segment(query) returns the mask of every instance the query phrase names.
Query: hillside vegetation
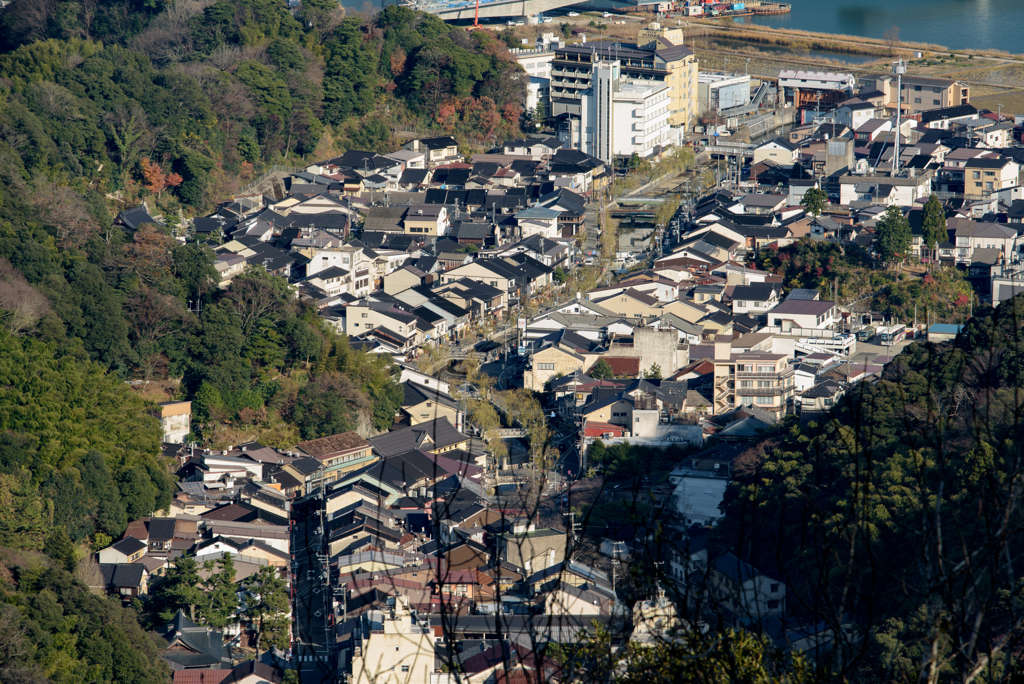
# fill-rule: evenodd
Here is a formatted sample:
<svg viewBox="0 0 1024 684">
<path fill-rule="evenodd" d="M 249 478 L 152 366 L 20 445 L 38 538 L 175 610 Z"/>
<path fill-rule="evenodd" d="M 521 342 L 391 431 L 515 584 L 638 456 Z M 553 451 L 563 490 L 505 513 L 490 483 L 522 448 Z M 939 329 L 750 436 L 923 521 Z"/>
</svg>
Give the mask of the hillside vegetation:
<svg viewBox="0 0 1024 684">
<path fill-rule="evenodd" d="M 978 673 L 991 682 L 1021 671 L 1014 655 L 1024 637 L 1024 597 L 1017 569 L 1024 536 L 1021 434 L 1024 399 L 1018 390 L 1024 380 L 1024 297 L 1016 297 L 995 309 L 980 310 L 953 344 L 913 343 L 885 369 L 881 382 L 855 384 L 833 414 L 801 427 L 791 420 L 782 422 L 739 458 L 724 508 L 726 515 L 715 532 L 716 542 L 732 548 L 759 567 L 772 569 L 788 583 L 787 601 L 795 614 L 823 622 L 838 632 L 842 623 L 853 624 L 826 662 L 832 679 L 853 676 L 862 681 L 971 681 Z"/>
<path fill-rule="evenodd" d="M 922 276 L 896 271 L 877 269 L 866 253 L 854 245 L 842 246 L 834 242 L 813 240 L 808 237 L 782 248 L 772 247 L 759 251 L 754 261 L 757 267 L 783 277 L 783 285 L 787 291 L 796 288 L 818 289 L 826 299 L 831 299 L 834 284 L 838 278 L 840 302 L 845 305 L 856 303 L 854 310 L 879 312 L 905 323 L 913 322 L 916 313 L 922 323 L 928 315 L 931 322 L 963 323 L 970 312 L 971 287 L 960 270 L 951 267 L 939 268 Z"/>
<path fill-rule="evenodd" d="M 0 58 L 0 95 L 0 176 L 8 190 L 43 197 L 58 189 L 64 213 L 74 213 L 81 193 L 94 211 L 79 221 L 103 223 L 100 202 L 90 196 L 111 194 L 129 203 L 150 196 L 173 215 L 180 204 L 197 208 L 208 206 L 269 163 L 298 163 L 307 156 L 325 157 L 350 147 L 390 151 L 399 146 L 395 131 L 409 128 L 459 135 L 464 141 L 489 140 L 517 131 L 525 82 L 504 43 L 483 31 L 469 32 L 404 7 L 390 6 L 372 18 L 347 17 L 334 0 L 307 0 L 296 17 L 278 0 L 111 3 L 16 0 L 1 16 L 5 52 Z"/>
</svg>

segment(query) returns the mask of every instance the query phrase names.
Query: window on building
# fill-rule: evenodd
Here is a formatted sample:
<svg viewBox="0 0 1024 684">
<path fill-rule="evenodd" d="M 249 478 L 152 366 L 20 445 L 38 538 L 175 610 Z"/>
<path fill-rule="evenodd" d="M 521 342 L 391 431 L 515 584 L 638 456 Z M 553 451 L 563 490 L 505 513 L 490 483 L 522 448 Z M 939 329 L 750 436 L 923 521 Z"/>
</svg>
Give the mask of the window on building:
<svg viewBox="0 0 1024 684">
<path fill-rule="evenodd" d="M 915 98 L 914 103 L 917 104 L 921 104 L 922 100 L 921 98 Z"/>
<path fill-rule="evenodd" d="M 539 365 L 539 369 L 542 370 L 554 370 L 554 366 L 555 367 L 553 363 L 540 363 Z"/>
<path fill-rule="evenodd" d="M 748 305 L 746 301 L 737 301 L 736 303 L 739 308 L 744 308 Z"/>
<path fill-rule="evenodd" d="M 768 603 L 768 608 L 771 609 L 777 609 L 779 606 L 779 601 L 777 600 L 769 600 Z"/>
<path fill-rule="evenodd" d="M 939 99 L 933 99 L 933 105 L 937 106 L 941 104 Z"/>
<path fill-rule="evenodd" d="M 772 397 L 763 396 L 756 397 L 756 404 L 768 405 L 772 404 Z"/>
<path fill-rule="evenodd" d="M 775 370 L 774 366 L 768 365 L 757 365 L 757 372 L 774 372 Z"/>
<path fill-rule="evenodd" d="M 914 90 L 918 92 L 922 91 L 922 86 L 918 85 L 916 86 L 914 86 Z"/>
<path fill-rule="evenodd" d="M 769 589 L 771 593 L 778 593 L 779 589 L 779 584 L 777 583 L 774 583 L 770 584 Z"/>
<path fill-rule="evenodd" d="M 404 672 L 409 672 L 410 668 L 410 666 L 408 665 L 402 665 L 401 667 L 401 671 Z"/>
<path fill-rule="evenodd" d="M 972 178 L 975 179 L 980 179 L 982 174 L 978 171 L 973 171 L 972 174 Z"/>
</svg>

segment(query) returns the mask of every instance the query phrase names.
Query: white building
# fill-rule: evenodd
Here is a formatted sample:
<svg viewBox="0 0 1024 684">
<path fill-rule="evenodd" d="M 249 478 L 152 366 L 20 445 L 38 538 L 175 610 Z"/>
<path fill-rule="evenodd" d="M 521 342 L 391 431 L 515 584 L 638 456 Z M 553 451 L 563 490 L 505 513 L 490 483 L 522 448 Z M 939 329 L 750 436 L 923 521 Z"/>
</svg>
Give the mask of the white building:
<svg viewBox="0 0 1024 684">
<path fill-rule="evenodd" d="M 852 93 L 856 83 L 856 78 L 851 73 L 839 73 L 812 71 L 792 70 L 784 69 L 779 72 L 779 87 L 784 88 L 846 91 Z"/>
<path fill-rule="evenodd" d="M 674 486 L 672 501 L 680 518 L 685 519 L 687 526 L 694 524 L 711 526 L 723 515 L 719 507 L 724 499 L 724 495 L 730 481 L 731 467 L 729 463 L 710 459 L 706 461 L 689 459 L 670 473 L 670 481 Z"/>
<path fill-rule="evenodd" d="M 409 609 L 407 596 L 396 596 L 394 608 L 387 615 L 381 611 L 370 611 L 364 615 L 358 633 L 358 646 L 352 660 L 352 684 L 430 684 L 434 666 L 434 639 L 428 623 L 424 623 Z"/>
<path fill-rule="evenodd" d="M 747 105 L 750 101 L 750 79 L 749 75 L 703 72 L 698 74 L 698 113 L 709 111 L 714 112 L 735 107 Z"/>
<path fill-rule="evenodd" d="M 530 76 L 527 84 L 526 103 L 526 110 L 537 112 L 550 112 L 550 79 L 546 78 Z"/>
<path fill-rule="evenodd" d="M 584 91 L 580 126 L 584 151 L 609 163 L 614 156 L 629 157 L 635 153 L 644 158 L 655 155 L 659 146 L 667 145 L 672 138 L 669 127 L 670 107 L 670 88 L 662 82 L 624 82 L 620 80 L 620 63 L 616 61 L 598 61 L 593 64 L 590 90 Z"/>
<path fill-rule="evenodd" d="M 160 402 L 160 418 L 163 430 L 163 442 L 173 444 L 182 444 L 191 430 L 191 401 L 186 401 Z"/>
<path fill-rule="evenodd" d="M 756 568 L 741 560 L 731 553 L 726 553 L 715 560 L 711 567 L 710 579 L 714 593 L 722 601 L 722 605 L 740 619 L 760 618 L 769 615 L 786 613 L 786 584 L 780 579 Z"/>
<path fill-rule="evenodd" d="M 547 79 L 551 78 L 552 61 L 555 54 L 554 50 L 559 47 L 564 47 L 564 42 L 555 39 L 554 33 L 545 33 L 537 38 L 535 49 L 513 49 L 512 53 L 516 60 L 523 68 L 529 77 L 534 77 Z"/>
</svg>

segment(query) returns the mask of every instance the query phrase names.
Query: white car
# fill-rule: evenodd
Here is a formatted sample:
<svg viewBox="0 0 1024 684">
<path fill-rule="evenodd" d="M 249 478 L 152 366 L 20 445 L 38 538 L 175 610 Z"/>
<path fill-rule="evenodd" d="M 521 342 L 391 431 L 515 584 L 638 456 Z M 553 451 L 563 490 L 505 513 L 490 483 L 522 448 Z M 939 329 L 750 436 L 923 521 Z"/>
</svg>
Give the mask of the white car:
<svg viewBox="0 0 1024 684">
<path fill-rule="evenodd" d="M 602 16 L 604 17 L 602 18 L 609 18 L 613 16 L 613 14 L 608 12 L 604 12 Z"/>
<path fill-rule="evenodd" d="M 507 23 L 508 26 L 523 26 L 525 25 L 523 21 L 519 20 L 509 20 Z"/>
<path fill-rule="evenodd" d="M 543 19 L 543 23 L 548 24 L 553 22 L 553 19 L 549 17 L 547 17 Z"/>
<path fill-rule="evenodd" d="M 570 17 L 578 17 L 579 15 L 579 13 L 575 12 L 569 12 L 567 16 Z"/>
</svg>

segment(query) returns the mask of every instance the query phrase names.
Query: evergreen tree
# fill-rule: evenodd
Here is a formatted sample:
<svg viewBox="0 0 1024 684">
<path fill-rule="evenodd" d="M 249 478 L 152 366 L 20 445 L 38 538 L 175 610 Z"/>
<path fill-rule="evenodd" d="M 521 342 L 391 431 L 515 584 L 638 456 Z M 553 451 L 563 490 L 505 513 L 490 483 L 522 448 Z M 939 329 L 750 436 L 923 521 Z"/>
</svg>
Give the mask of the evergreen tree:
<svg viewBox="0 0 1024 684">
<path fill-rule="evenodd" d="M 53 510 L 52 503 L 39 495 L 38 487 L 32 482 L 30 474 L 26 470 L 16 474 L 0 474 L 0 547 L 38 549 L 42 547 L 52 524 Z"/>
<path fill-rule="evenodd" d="M 256 650 L 259 657 L 264 635 L 272 627 L 281 627 L 275 620 L 288 611 L 289 603 L 285 582 L 281 579 L 278 569 L 272 566 L 262 566 L 259 571 L 245 580 L 244 585 L 245 594 L 243 614 L 249 622 L 255 624 L 257 632 Z"/>
<path fill-rule="evenodd" d="M 215 562 L 211 561 L 204 562 L 204 569 L 211 574 L 205 585 L 207 596 L 207 606 L 204 612 L 205 622 L 215 629 L 222 629 L 230 623 L 238 608 L 238 589 L 235 581 L 236 571 L 231 553 L 224 553 L 223 557 Z"/>
<path fill-rule="evenodd" d="M 46 539 L 44 545 L 43 549 L 45 553 L 58 562 L 69 572 L 74 572 L 78 562 L 77 551 L 74 543 L 63 526 L 56 526 Z"/>
<path fill-rule="evenodd" d="M 652 363 L 652 364 L 644 376 L 649 379 L 662 379 L 662 371 L 660 365 L 656 363 Z"/>
<path fill-rule="evenodd" d="M 876 231 L 876 249 L 883 264 L 902 264 L 908 256 L 912 238 L 911 229 L 908 221 L 898 206 L 889 206 L 877 224 Z"/>
<path fill-rule="evenodd" d="M 818 217 L 823 212 L 826 207 L 828 199 L 827 194 L 823 191 L 817 188 L 812 187 L 804 195 L 800 202 L 800 204 L 808 214 L 814 217 Z"/>
<path fill-rule="evenodd" d="M 946 216 L 942 205 L 936 195 L 932 194 L 924 206 L 922 226 L 922 240 L 926 248 L 932 252 L 932 258 L 935 259 L 935 252 L 937 246 L 948 239 Z"/>
<path fill-rule="evenodd" d="M 199 566 L 194 557 L 189 555 L 181 555 L 167 571 L 165 577 L 155 589 L 154 593 L 160 607 L 159 616 L 166 621 L 170 621 L 179 609 L 185 610 L 193 622 L 199 621 L 208 604 L 208 598 L 202 588 L 202 580 L 199 574 Z"/>
<path fill-rule="evenodd" d="M 614 374 L 613 370 L 608 362 L 603 359 L 599 359 L 591 369 L 589 375 L 596 380 L 604 380 L 613 378 Z"/>
</svg>

